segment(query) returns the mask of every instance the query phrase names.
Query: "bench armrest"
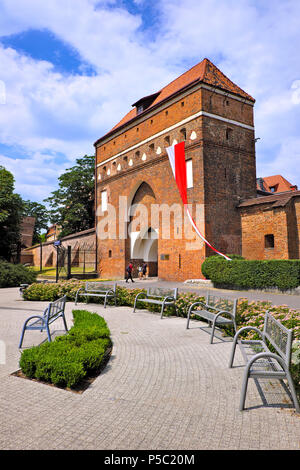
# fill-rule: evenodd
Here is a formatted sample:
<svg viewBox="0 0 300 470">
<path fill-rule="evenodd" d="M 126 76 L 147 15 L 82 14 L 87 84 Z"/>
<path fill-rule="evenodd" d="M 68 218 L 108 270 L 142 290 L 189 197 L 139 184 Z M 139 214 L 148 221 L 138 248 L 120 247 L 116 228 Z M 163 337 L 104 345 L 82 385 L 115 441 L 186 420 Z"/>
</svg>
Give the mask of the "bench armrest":
<svg viewBox="0 0 300 470">
<path fill-rule="evenodd" d="M 259 334 L 263 339 L 264 337 L 263 332 L 257 328 L 255 327 L 248 326 L 244 327 L 243 327 L 237 331 L 235 335 L 234 340 L 235 341 L 237 340 L 239 335 L 243 332 L 252 330 Z"/>
<path fill-rule="evenodd" d="M 112 289 L 108 289 L 107 291 L 103 291 L 107 294 L 110 294 L 115 295 L 115 291 Z"/>
<path fill-rule="evenodd" d="M 216 315 L 216 319 L 221 315 L 226 315 L 230 316 L 233 321 L 235 321 L 235 315 L 232 313 L 227 311 L 221 310 L 216 314 L 214 315 Z"/>
<path fill-rule="evenodd" d="M 250 369 L 254 362 L 255 362 L 260 359 L 265 358 L 271 358 L 277 361 L 285 371 L 288 370 L 288 366 L 285 362 L 283 358 L 277 354 L 270 352 L 260 352 L 262 353 L 258 353 L 251 358 L 248 362 L 246 366 L 246 370 L 249 372 Z"/>
<path fill-rule="evenodd" d="M 236 346 L 238 342 L 238 337 L 239 339 L 240 334 L 246 331 L 254 331 L 260 335 L 263 340 L 264 340 L 264 335 L 262 331 L 255 327 L 247 326 L 249 327 L 243 327 L 237 331 L 234 337 L 233 341 L 231 354 L 229 362 L 229 368 L 232 368 L 234 359 Z"/>
<path fill-rule="evenodd" d="M 142 295 L 146 296 L 143 298 L 147 298 L 147 294 L 145 292 L 141 292 L 137 294 L 135 298 L 134 303 L 133 312 L 135 312 L 136 305 L 139 297 Z M 141 298 L 140 300 L 142 300 Z"/>
<path fill-rule="evenodd" d="M 28 317 L 25 322 L 24 325 L 24 326 L 28 324 L 27 323 L 31 320 L 36 318 L 37 319 L 43 320 L 41 321 L 44 323 L 46 323 L 46 319 L 45 316 L 38 315 L 34 315 L 29 317 Z"/>
<path fill-rule="evenodd" d="M 168 296 L 164 298 L 163 297 L 163 302 L 166 302 L 167 300 L 176 301 L 175 297 L 173 296 Z"/>
<path fill-rule="evenodd" d="M 207 306 L 204 302 L 198 301 L 190 305 L 189 309 L 189 313 L 193 308 L 194 306 L 198 305 L 202 305 L 203 307 L 207 307 Z"/>
<path fill-rule="evenodd" d="M 145 297 L 146 298 L 147 298 L 147 294 L 145 292 L 141 292 L 137 294 L 135 298 L 135 302 L 137 300 L 139 296 L 144 295 Z"/>
</svg>

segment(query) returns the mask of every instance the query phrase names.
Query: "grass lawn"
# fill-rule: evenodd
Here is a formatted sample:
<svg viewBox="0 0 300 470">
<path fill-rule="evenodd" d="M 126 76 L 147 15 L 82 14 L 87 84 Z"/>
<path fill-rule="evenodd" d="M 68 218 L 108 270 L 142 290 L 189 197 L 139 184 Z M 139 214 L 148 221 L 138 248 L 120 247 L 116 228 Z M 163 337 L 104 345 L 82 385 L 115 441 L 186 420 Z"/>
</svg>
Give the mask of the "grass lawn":
<svg viewBox="0 0 300 470">
<path fill-rule="evenodd" d="M 37 266 L 32 266 L 28 268 L 33 271 L 38 273 L 38 278 L 40 277 L 47 276 L 56 277 L 56 268 L 54 267 L 43 267 L 42 271 L 39 270 L 41 269 Z M 71 270 L 71 274 L 83 274 L 83 268 L 81 267 L 72 267 Z M 86 267 L 85 269 L 85 273 L 89 273 L 94 272 L 94 268 L 90 267 Z M 66 270 L 62 269 L 61 268 L 60 273 L 60 274 L 64 274 L 64 270 L 66 274 Z"/>
</svg>

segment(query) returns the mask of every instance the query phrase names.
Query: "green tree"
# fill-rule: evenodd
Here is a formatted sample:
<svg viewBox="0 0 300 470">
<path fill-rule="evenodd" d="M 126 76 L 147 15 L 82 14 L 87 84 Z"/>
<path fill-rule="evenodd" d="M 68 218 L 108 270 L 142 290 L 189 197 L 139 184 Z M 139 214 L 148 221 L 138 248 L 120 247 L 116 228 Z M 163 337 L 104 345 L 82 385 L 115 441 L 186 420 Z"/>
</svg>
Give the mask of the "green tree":
<svg viewBox="0 0 300 470">
<path fill-rule="evenodd" d="M 35 217 L 35 223 L 33 237 L 33 242 L 32 240 L 33 245 L 41 242 L 42 240 L 41 232 L 43 229 L 47 230 L 49 224 L 49 220 L 50 216 L 49 212 L 45 206 L 39 203 L 28 200 L 27 201 L 23 201 L 24 205 L 24 216 L 28 216 Z"/>
<path fill-rule="evenodd" d="M 51 193 L 50 197 L 44 200 L 50 207 L 50 221 L 61 226 L 61 237 L 77 232 L 85 230 L 94 227 L 95 222 L 94 219 L 95 215 L 94 210 L 94 174 L 95 156 L 85 156 L 76 160 L 76 165 L 66 170 L 59 178 L 59 189 Z"/>
<path fill-rule="evenodd" d="M 14 193 L 14 185 L 15 181 L 11 172 L 10 172 L 2 166 L 0 166 L 0 257 L 10 261 L 13 255 L 17 253 L 20 248 L 20 239 L 21 241 L 20 229 L 23 213 L 23 201 L 19 194 Z"/>
</svg>

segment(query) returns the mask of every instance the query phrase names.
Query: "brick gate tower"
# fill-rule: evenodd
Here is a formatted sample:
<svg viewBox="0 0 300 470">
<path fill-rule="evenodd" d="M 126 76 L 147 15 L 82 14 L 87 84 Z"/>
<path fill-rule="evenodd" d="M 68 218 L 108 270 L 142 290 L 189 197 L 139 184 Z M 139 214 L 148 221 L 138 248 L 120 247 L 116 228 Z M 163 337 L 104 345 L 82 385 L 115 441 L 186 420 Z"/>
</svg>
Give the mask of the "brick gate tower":
<svg viewBox="0 0 300 470">
<path fill-rule="evenodd" d="M 205 258 L 213 253 L 189 227 L 184 218 L 184 212 L 165 148 L 185 140 L 188 184 L 188 200 L 199 228 L 207 240 L 218 250 L 226 254 L 241 254 L 241 222 L 237 206 L 241 200 L 256 197 L 256 172 L 253 109 L 255 100 L 231 81 L 208 59 L 205 59 L 159 91 L 140 99 L 132 105 L 133 109 L 109 132 L 95 142 L 96 164 L 96 217 L 98 256 L 98 270 L 102 277 L 123 278 L 127 262 L 132 259 L 135 268 L 144 261 L 148 264 L 149 274 L 163 279 L 180 281 L 201 277 L 201 265 Z"/>
</svg>

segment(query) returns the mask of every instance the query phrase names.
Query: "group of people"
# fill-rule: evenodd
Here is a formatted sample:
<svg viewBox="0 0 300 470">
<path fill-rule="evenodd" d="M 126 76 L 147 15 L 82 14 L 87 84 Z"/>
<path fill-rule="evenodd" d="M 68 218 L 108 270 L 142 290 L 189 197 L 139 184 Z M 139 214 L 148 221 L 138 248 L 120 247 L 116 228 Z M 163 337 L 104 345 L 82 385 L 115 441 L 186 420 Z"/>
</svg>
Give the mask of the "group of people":
<svg viewBox="0 0 300 470">
<path fill-rule="evenodd" d="M 140 279 L 146 277 L 147 273 L 147 263 L 143 263 L 143 265 L 138 267 L 139 275 L 139 277 Z M 126 270 L 126 282 L 128 282 L 130 278 L 133 283 L 134 281 L 132 277 L 133 265 L 131 261 Z"/>
</svg>

